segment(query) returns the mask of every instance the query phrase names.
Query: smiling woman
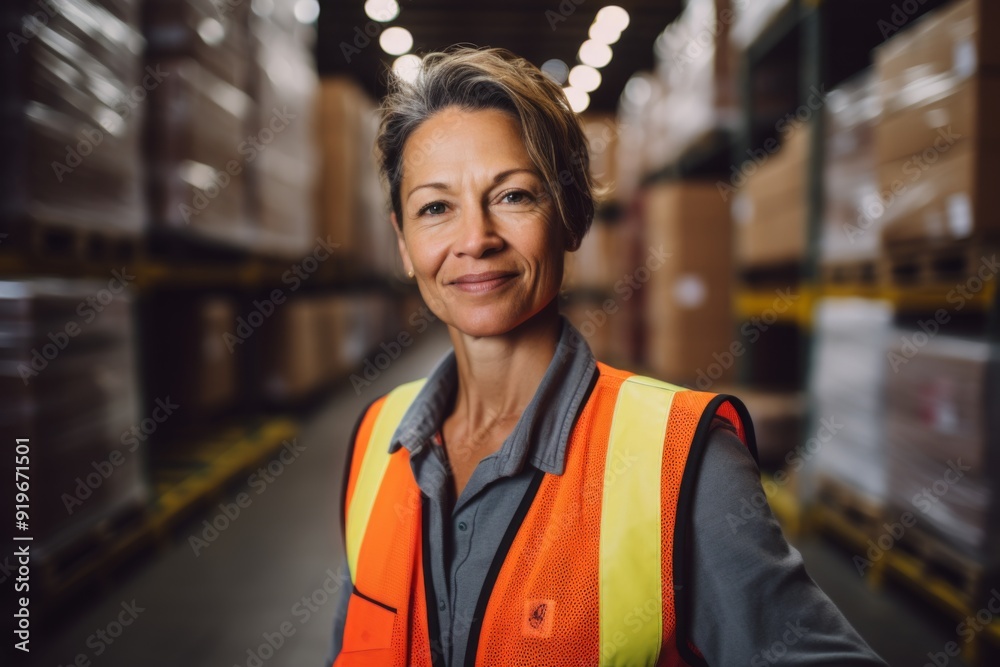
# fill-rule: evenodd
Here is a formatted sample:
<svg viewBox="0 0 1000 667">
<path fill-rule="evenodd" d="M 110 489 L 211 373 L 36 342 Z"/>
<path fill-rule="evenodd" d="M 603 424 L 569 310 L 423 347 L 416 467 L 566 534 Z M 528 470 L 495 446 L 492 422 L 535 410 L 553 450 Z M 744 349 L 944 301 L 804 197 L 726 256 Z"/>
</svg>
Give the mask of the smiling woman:
<svg viewBox="0 0 1000 667">
<path fill-rule="evenodd" d="M 769 511 L 748 519 L 736 534 L 725 518 L 761 490 L 752 425 L 743 404 L 735 397 L 689 390 L 596 361 L 581 333 L 557 310 L 565 252 L 578 250 L 595 212 L 585 136 L 560 87 L 526 61 L 504 50 L 459 48 L 426 56 L 414 78 L 395 78 L 383 106 L 377 146 L 402 262 L 433 314 L 446 323 L 453 347 L 428 377 L 399 386 L 364 409 L 351 437 L 343 491 L 343 534 L 351 583 L 338 602 L 330 661 L 333 665 L 748 665 L 783 635 L 790 620 L 810 630 L 783 647 L 791 664 L 882 665 L 805 573 L 799 554 L 788 546 Z"/>
</svg>

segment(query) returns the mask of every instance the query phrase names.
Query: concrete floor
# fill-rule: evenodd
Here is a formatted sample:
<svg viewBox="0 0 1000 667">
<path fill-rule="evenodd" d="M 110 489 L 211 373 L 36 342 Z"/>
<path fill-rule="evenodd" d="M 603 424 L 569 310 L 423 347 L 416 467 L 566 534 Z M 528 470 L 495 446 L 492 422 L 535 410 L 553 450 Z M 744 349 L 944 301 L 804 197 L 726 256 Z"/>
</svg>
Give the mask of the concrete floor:
<svg viewBox="0 0 1000 667">
<path fill-rule="evenodd" d="M 336 506 L 339 496 L 343 454 L 349 431 L 364 404 L 402 382 L 425 375 L 451 345 L 443 329 L 429 329 L 370 387 L 357 396 L 349 382 L 305 425 L 298 442 L 305 450 L 265 487 L 236 484 L 229 495 L 230 503 L 240 493 L 249 494 L 251 502 L 230 525 L 196 555 L 188 539 L 204 530 L 199 517 L 178 534 L 173 544 L 121 575 L 116 582 L 85 602 L 48 636 L 38 637 L 30 664 L 48 667 L 79 664 L 81 655 L 93 665 L 114 666 L 321 667 L 327 652 L 333 608 L 324 588 L 334 587 L 344 577 Z M 926 611 L 924 605 L 890 588 L 876 594 L 854 572 L 849 555 L 819 539 L 799 543 L 811 573 L 866 638 L 894 667 L 925 665 L 928 652 L 938 652 L 954 638 L 955 623 Z M 117 635 L 116 620 L 134 600 L 133 619 L 116 638 L 95 634 L 102 628 Z M 287 636 L 276 651 L 259 650 L 268 634 L 276 645 L 283 626 Z M 302 604 L 303 596 L 314 599 L 312 609 Z"/>
</svg>

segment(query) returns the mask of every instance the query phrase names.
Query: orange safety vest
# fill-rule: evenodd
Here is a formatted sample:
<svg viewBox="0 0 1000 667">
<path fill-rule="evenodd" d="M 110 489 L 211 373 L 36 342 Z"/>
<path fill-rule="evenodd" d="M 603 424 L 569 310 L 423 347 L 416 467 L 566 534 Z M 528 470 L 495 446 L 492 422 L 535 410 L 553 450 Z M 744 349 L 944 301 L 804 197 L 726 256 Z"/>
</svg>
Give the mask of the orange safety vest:
<svg viewBox="0 0 1000 667">
<path fill-rule="evenodd" d="M 693 483 L 714 414 L 727 418 L 756 458 L 753 428 L 743 403 L 730 396 L 689 390 L 598 363 L 599 376 L 570 436 L 563 475 L 537 472 L 503 539 L 473 617 L 465 665 L 662 665 L 705 664 L 696 649 L 687 641 L 690 611 L 685 577 L 690 574 L 689 537 Z M 427 605 L 428 588 L 423 569 L 428 557 L 422 530 L 425 506 L 404 447 L 388 455 L 391 436 L 426 379 L 400 386 L 372 403 L 358 425 L 346 486 L 345 527 L 349 567 L 354 587 L 348 606 L 342 649 L 333 667 L 364 665 L 429 666 L 442 664 L 435 604 Z"/>
</svg>

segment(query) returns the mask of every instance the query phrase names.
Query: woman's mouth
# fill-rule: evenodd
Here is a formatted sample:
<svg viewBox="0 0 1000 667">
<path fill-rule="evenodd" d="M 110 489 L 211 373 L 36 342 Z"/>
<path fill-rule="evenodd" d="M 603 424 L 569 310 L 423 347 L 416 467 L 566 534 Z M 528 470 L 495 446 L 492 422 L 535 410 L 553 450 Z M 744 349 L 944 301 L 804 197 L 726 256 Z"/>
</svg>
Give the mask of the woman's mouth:
<svg viewBox="0 0 1000 667">
<path fill-rule="evenodd" d="M 469 274 L 462 276 L 451 283 L 453 287 L 468 293 L 482 293 L 494 290 L 510 282 L 517 275 L 513 273 L 497 271 L 475 274 Z"/>
</svg>

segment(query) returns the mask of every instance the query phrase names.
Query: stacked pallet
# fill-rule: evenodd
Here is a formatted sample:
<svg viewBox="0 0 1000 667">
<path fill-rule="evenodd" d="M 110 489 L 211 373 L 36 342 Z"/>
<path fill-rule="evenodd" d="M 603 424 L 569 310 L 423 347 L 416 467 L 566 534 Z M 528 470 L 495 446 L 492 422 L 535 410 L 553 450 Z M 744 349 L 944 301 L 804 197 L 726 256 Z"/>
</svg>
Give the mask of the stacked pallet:
<svg viewBox="0 0 1000 667">
<path fill-rule="evenodd" d="M 0 114 L 0 135 L 6 148 L 0 164 L 0 199 L 3 203 L 0 231 L 15 234 L 14 241 L 30 241 L 41 252 L 66 249 L 86 251 L 91 240 L 120 239 L 127 243 L 142 233 L 146 218 L 140 136 L 148 87 L 156 81 L 156 72 L 144 72 L 138 1 L 82 0 L 72 3 L 72 11 L 57 11 L 49 4 L 17 0 L 0 12 L 9 44 L 0 57 L 0 96 L 4 101 Z"/>
<path fill-rule="evenodd" d="M 1000 136 L 992 120 L 1000 113 L 1000 79 L 992 69 L 1000 64 L 1000 54 L 994 32 L 1000 24 L 996 3 L 962 0 L 932 13 L 881 46 L 875 53 L 876 71 L 884 115 L 875 132 L 879 182 L 885 213 L 883 243 L 888 265 L 887 276 L 894 282 L 932 282 L 964 276 L 975 269 L 980 255 L 1000 239 L 1000 218 L 990 188 L 1000 174 L 994 155 L 1000 147 Z"/>
<path fill-rule="evenodd" d="M 997 531 L 998 473 L 995 453 L 1000 445 L 1000 418 L 995 407 L 1000 403 L 1000 350 L 996 343 L 944 335 L 929 336 L 924 329 L 911 330 L 895 330 L 887 356 L 892 373 L 888 375 L 886 424 L 889 516 L 896 518 L 907 512 L 917 519 L 900 541 L 905 550 L 916 555 L 927 572 L 941 573 L 973 601 L 987 592 L 990 573 L 1000 564 L 992 537 Z"/>
<path fill-rule="evenodd" d="M 33 537 L 32 555 L 46 571 L 56 566 L 75 545 L 92 542 L 105 526 L 144 511 L 149 489 L 145 475 L 146 438 L 159 422 L 169 419 L 174 407 L 167 405 L 154 414 L 140 415 L 137 402 L 138 387 L 134 359 L 131 297 L 121 280 L 113 282 L 37 279 L 0 283 L 0 422 L 5 432 L 30 444 L 30 511 L 25 534 Z"/>
</svg>

